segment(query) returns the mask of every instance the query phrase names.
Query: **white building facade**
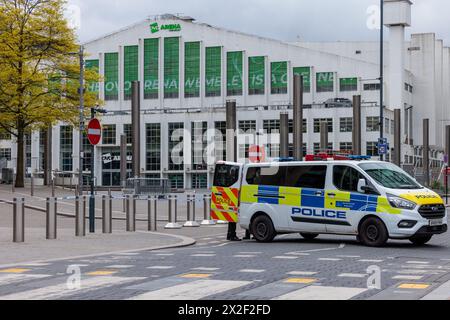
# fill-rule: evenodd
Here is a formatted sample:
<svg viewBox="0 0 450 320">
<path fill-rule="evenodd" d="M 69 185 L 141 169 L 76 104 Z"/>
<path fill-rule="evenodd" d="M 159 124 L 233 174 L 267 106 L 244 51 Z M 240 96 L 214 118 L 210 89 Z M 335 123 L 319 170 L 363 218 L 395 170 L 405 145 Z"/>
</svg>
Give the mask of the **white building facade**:
<svg viewBox="0 0 450 320">
<path fill-rule="evenodd" d="M 203 189 L 212 184 L 213 164 L 202 159 L 202 154 L 217 137 L 202 138 L 209 128 L 225 133 L 225 105 L 227 100 L 235 100 L 238 108 L 237 117 L 239 129 L 255 137 L 254 132 L 276 133 L 279 129 L 280 112 L 287 112 L 292 120 L 293 74 L 301 74 L 304 78 L 304 123 L 304 149 L 309 155 L 319 150 L 321 120 L 329 123 L 329 150 L 352 151 L 353 109 L 347 106 L 329 107 L 330 99 L 341 98 L 352 100 L 354 95 L 362 95 L 362 153 L 377 157 L 377 143 L 379 135 L 379 67 L 376 43 L 357 42 L 317 43 L 288 43 L 223 29 L 196 22 L 191 18 L 163 15 L 146 20 L 85 44 L 85 49 L 88 53 L 86 68 L 97 68 L 103 81 L 88 88 L 97 92 L 108 114 L 100 116 L 103 128 L 101 143 L 94 150 L 96 184 L 108 187 L 120 185 L 120 137 L 123 133 L 131 144 L 131 81 L 140 81 L 141 107 L 141 169 L 143 176 L 150 178 L 168 178 L 174 188 Z M 403 51 L 401 76 L 394 75 L 390 66 L 392 42 L 386 43 L 385 87 L 385 107 L 384 130 L 392 151 L 394 140 L 394 109 L 402 109 L 402 164 L 412 166 L 421 166 L 422 120 L 428 118 L 431 124 L 432 166 L 441 167 L 443 159 L 445 122 L 450 116 L 450 51 L 432 34 L 418 34 L 398 47 Z M 79 155 L 78 131 L 66 124 L 59 124 L 52 129 L 52 169 L 75 174 L 79 171 L 78 165 Z M 45 137 L 37 131 L 28 137 L 26 147 L 28 173 L 43 171 Z M 5 136 L 0 136 L 0 158 L 7 159 L 6 165 L 14 167 L 16 151 L 14 141 Z M 269 159 L 278 156 L 279 148 L 278 141 L 266 144 Z M 248 156 L 248 147 L 258 141 L 248 141 L 239 146 L 240 158 Z M 86 141 L 84 172 L 89 170 L 90 150 Z M 212 147 L 218 161 L 225 156 L 218 144 Z M 130 171 L 133 155 L 129 146 L 128 167 Z"/>
</svg>

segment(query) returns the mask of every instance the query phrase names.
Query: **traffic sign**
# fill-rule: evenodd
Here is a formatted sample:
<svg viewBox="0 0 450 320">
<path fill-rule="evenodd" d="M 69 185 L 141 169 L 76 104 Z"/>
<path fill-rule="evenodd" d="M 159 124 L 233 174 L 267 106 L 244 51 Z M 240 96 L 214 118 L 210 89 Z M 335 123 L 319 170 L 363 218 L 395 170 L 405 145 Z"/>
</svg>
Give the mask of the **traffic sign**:
<svg viewBox="0 0 450 320">
<path fill-rule="evenodd" d="M 96 145 L 100 142 L 101 138 L 101 125 L 99 121 L 100 120 L 93 118 L 95 119 L 90 120 L 87 130 L 87 136 L 90 143 L 95 146 Z"/>
<path fill-rule="evenodd" d="M 265 161 L 265 153 L 264 148 L 263 146 L 253 145 L 249 147 L 249 161 L 253 163 L 260 163 Z"/>
<path fill-rule="evenodd" d="M 379 144 L 378 147 L 378 153 L 381 155 L 386 155 L 388 152 L 388 145 L 386 144 Z"/>
</svg>

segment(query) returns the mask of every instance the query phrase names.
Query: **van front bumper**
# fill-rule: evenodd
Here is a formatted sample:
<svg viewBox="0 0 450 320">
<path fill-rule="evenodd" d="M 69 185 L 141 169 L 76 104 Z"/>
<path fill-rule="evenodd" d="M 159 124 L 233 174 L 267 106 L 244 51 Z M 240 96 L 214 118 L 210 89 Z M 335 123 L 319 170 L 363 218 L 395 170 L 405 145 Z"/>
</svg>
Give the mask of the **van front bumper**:
<svg viewBox="0 0 450 320">
<path fill-rule="evenodd" d="M 445 225 L 437 226 L 424 226 L 419 229 L 416 233 L 415 236 L 419 236 L 436 235 L 442 234 L 448 231 L 448 226 L 446 223 Z"/>
</svg>

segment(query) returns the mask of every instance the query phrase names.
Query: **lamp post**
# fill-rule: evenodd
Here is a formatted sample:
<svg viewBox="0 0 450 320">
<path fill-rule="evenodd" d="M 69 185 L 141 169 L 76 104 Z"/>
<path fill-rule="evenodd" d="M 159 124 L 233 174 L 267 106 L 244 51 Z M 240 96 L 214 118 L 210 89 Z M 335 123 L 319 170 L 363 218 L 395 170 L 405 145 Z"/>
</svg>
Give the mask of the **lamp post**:
<svg viewBox="0 0 450 320">
<path fill-rule="evenodd" d="M 384 32 L 383 28 L 384 24 L 384 0 L 380 0 L 380 126 L 379 124 L 380 132 L 380 144 L 384 137 L 384 105 L 383 100 L 384 90 L 383 86 L 384 82 L 384 55 L 383 57 L 384 51 Z M 383 155 L 379 154 L 381 162 L 383 160 Z"/>
<path fill-rule="evenodd" d="M 79 112 L 79 179 L 78 183 L 79 187 L 79 194 L 83 194 L 83 160 L 84 156 L 83 149 L 83 140 L 84 136 L 83 136 L 85 128 L 84 109 L 84 50 L 83 46 L 80 46 L 79 55 L 80 68 L 79 89 L 79 97 L 80 101 Z"/>
</svg>

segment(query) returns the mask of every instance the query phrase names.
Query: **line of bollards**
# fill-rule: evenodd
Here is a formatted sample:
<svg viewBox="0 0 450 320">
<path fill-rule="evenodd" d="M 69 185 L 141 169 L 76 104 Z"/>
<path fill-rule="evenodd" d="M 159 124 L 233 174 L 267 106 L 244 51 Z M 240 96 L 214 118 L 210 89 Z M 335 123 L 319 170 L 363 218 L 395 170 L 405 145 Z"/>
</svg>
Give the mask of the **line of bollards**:
<svg viewBox="0 0 450 320">
<path fill-rule="evenodd" d="M 199 224 L 196 219 L 196 194 L 187 194 L 187 220 L 185 224 L 180 224 L 178 220 L 178 196 L 174 195 L 168 195 L 167 197 L 149 196 L 143 198 L 135 195 L 128 195 L 125 197 L 116 197 L 116 199 L 124 199 L 126 212 L 126 232 L 136 232 L 136 214 L 137 208 L 136 203 L 139 199 L 147 202 L 147 227 L 148 231 L 157 231 L 158 227 L 157 210 L 158 212 L 158 201 L 168 200 L 168 224 L 163 228 L 168 229 L 180 229 L 184 227 L 199 227 L 202 225 L 215 225 L 216 221 L 211 220 L 211 214 L 210 210 L 211 202 L 211 198 L 208 194 L 203 196 L 203 221 Z M 53 197 L 47 198 L 45 211 L 46 215 L 46 240 L 53 240 L 57 239 L 58 200 L 64 200 L 75 199 L 75 237 L 86 237 L 86 214 L 87 196 L 77 196 L 60 199 Z M 13 242 L 17 243 L 21 243 L 25 242 L 25 198 L 14 198 L 12 203 L 13 207 Z M 102 207 L 102 233 L 111 235 L 113 227 L 113 197 L 110 190 L 108 194 L 101 197 Z M 41 211 L 41 209 L 31 208 L 27 207 L 28 209 Z"/>
</svg>

